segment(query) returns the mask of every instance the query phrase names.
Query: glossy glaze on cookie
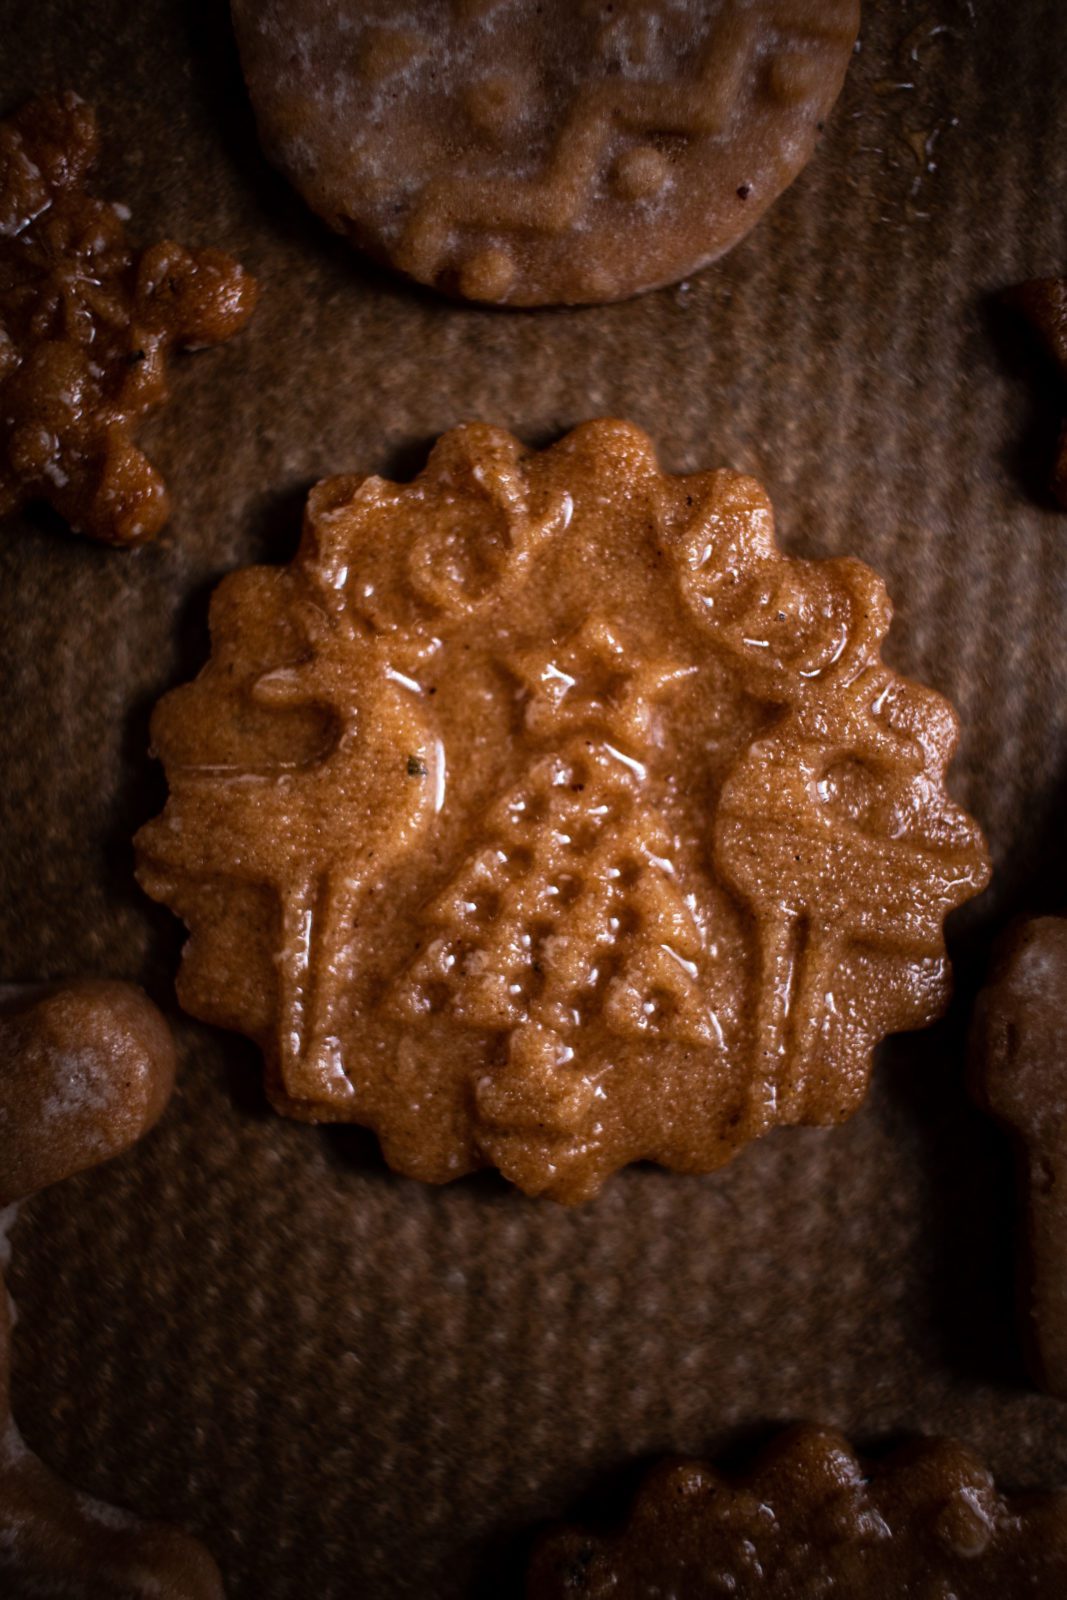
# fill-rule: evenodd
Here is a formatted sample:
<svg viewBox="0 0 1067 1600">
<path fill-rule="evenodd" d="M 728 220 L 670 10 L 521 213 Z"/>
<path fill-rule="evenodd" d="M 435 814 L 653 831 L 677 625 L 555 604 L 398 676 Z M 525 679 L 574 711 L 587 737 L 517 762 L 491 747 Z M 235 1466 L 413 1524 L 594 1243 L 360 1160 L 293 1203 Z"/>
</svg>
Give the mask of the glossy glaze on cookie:
<svg viewBox="0 0 1067 1600">
<path fill-rule="evenodd" d="M 983 887 L 989 870 L 979 830 L 944 791 L 956 720 L 942 698 L 889 670 L 878 654 L 891 612 L 882 583 L 856 560 L 802 562 L 776 549 L 770 504 L 757 483 L 724 470 L 675 479 L 660 472 L 649 439 L 628 423 L 591 422 L 540 454 L 500 430 L 474 424 L 444 436 L 412 485 L 337 477 L 311 492 L 300 551 L 288 569 L 253 568 L 226 579 L 212 603 L 213 657 L 196 682 L 165 697 L 152 724 L 171 790 L 166 812 L 138 835 L 140 881 L 189 923 L 179 994 L 192 1013 L 251 1035 L 265 1051 L 269 1092 L 280 1110 L 315 1120 L 352 1120 L 374 1128 L 397 1169 L 436 1182 L 491 1163 L 528 1192 L 584 1199 L 618 1166 L 645 1157 L 685 1171 L 707 1171 L 777 1122 L 838 1122 L 861 1101 L 873 1046 L 887 1031 L 923 1025 L 941 1013 L 951 982 L 941 933 L 945 913 Z"/>
</svg>

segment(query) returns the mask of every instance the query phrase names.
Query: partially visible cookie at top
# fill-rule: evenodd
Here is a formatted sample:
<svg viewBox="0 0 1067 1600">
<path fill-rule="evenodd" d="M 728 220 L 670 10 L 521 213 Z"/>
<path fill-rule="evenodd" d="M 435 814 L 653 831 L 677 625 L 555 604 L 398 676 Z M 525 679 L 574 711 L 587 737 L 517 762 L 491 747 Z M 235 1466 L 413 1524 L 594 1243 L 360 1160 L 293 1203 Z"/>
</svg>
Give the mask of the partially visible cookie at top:
<svg viewBox="0 0 1067 1600">
<path fill-rule="evenodd" d="M 831 1430 L 804 1425 L 779 1435 L 745 1475 L 727 1476 L 698 1461 L 665 1462 L 649 1473 L 623 1527 L 605 1533 L 565 1527 L 547 1532 L 535 1550 L 528 1573 L 525 1600 L 740 1600 L 821 1600 L 831 1595 L 851 1600 L 1002 1600 L 1024 1594 L 1034 1600 L 1059 1600 L 1067 1590 L 1067 1494 L 1061 1491 L 1008 1495 L 999 1490 L 986 1466 L 966 1447 L 948 1440 L 921 1439 L 874 1463 L 861 1463 L 845 1439 Z"/>
<path fill-rule="evenodd" d="M 602 419 L 537 453 L 500 429 L 472 424 L 445 435 L 413 484 L 345 475 L 312 490 L 300 549 L 289 568 L 252 567 L 227 577 L 211 603 L 212 656 L 201 675 L 160 702 L 151 729 L 171 787 L 166 811 L 138 834 L 140 882 L 190 925 L 178 993 L 188 1011 L 256 1039 L 265 1053 L 268 1091 L 278 1110 L 314 1121 L 354 1121 L 375 1129 L 394 1168 L 436 1183 L 491 1163 L 527 1192 L 582 1201 L 617 1167 L 646 1157 L 682 1171 L 708 1171 L 776 1124 L 843 1121 L 863 1099 L 873 1047 L 887 1032 L 924 1025 L 941 1013 L 952 987 L 942 928 L 947 913 L 985 886 L 989 865 L 979 829 L 945 790 L 957 722 L 941 696 L 898 675 L 879 655 L 892 612 L 882 582 L 857 560 L 801 561 L 777 549 L 770 503 L 758 483 L 724 470 L 671 478 L 638 427 Z"/>
<path fill-rule="evenodd" d="M 1022 1273 L 1023 1333 L 1027 1354 L 1037 1381 L 1052 1394 L 1067 1400 L 1067 918 L 1043 916 L 1018 926 L 1002 947 L 994 970 L 977 1003 L 973 1033 L 972 1082 L 978 1101 L 1012 1132 L 1016 1143 L 1024 1212 Z"/>
<path fill-rule="evenodd" d="M 0 124 L 0 516 L 31 500 L 48 501 L 75 530 L 114 545 L 136 545 L 158 534 L 171 510 L 165 483 L 131 437 L 139 417 L 166 399 L 165 359 L 177 346 L 191 349 L 226 341 L 247 322 L 257 299 L 257 284 L 232 257 L 217 249 L 190 250 L 170 240 L 140 250 L 125 240 L 125 207 L 96 198 L 85 188 L 99 145 L 95 113 L 76 94 L 35 99 Z"/>
<path fill-rule="evenodd" d="M 383 0 L 231 0 L 243 65 L 266 149 L 321 216 L 365 250 L 417 280 L 470 300 L 519 306 L 612 301 L 682 278 L 734 246 L 807 163 L 841 87 L 859 25 L 859 0 L 615 0 L 414 0 L 401 9 Z"/>
<path fill-rule="evenodd" d="M 1050 277 L 1027 281 L 1008 291 L 1004 299 L 1026 317 L 1041 340 L 1063 379 L 1067 384 L 1067 277 Z M 1062 423 L 1049 486 L 1060 504 L 1067 510 L 1067 419 Z M 1067 400 L 1060 411 L 1067 414 Z"/>
</svg>

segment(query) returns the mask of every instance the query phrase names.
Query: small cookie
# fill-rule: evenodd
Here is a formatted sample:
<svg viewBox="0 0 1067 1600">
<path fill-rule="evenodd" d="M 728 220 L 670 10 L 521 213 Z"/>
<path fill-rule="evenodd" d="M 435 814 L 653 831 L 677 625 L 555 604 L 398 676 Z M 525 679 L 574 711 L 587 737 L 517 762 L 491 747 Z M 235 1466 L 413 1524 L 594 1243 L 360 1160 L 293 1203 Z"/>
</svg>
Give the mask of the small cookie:
<svg viewBox="0 0 1067 1600">
<path fill-rule="evenodd" d="M 137 1141 L 155 1124 L 170 1097 L 174 1085 L 175 1055 L 170 1031 L 156 1007 L 133 985 L 109 980 L 80 980 L 44 988 L 0 989 L 0 1173 L 0 1208 L 117 1155 Z"/>
<path fill-rule="evenodd" d="M 621 1530 L 603 1534 L 565 1527 L 548 1531 L 534 1550 L 527 1575 L 526 1600 L 724 1600 L 819 1600 L 832 1595 L 847 1600 L 1004 1600 L 1024 1594 L 1034 1600 L 1060 1600 L 1067 1591 L 1067 1493 L 1007 1495 L 998 1490 L 988 1469 L 967 1448 L 946 1440 L 920 1440 L 875 1463 L 861 1464 L 844 1438 L 829 1430 L 806 1426 L 788 1430 L 771 1443 L 747 1474 L 728 1477 L 699 1462 L 665 1462 L 650 1472 Z"/>
<path fill-rule="evenodd" d="M 131 546 L 155 536 L 169 517 L 165 484 L 130 436 L 139 417 L 166 398 L 165 360 L 174 347 L 193 348 L 225 341 L 244 325 L 256 304 L 257 285 L 232 258 L 218 250 L 189 251 L 170 240 L 139 251 L 126 244 L 123 207 L 95 199 L 84 188 L 99 147 L 95 115 L 75 94 L 35 99 L 0 125 L 0 515 L 36 498 L 46 500 L 76 529 L 104 542 Z"/>
<path fill-rule="evenodd" d="M 1004 299 L 1023 313 L 1036 331 L 1063 378 L 1067 380 L 1067 278 L 1045 278 L 1028 281 L 1009 291 Z M 1067 420 L 1062 425 L 1050 486 L 1060 505 L 1067 509 Z"/>
<path fill-rule="evenodd" d="M 790 560 L 774 544 L 771 506 L 757 483 L 724 470 L 675 479 L 660 472 L 648 437 L 626 423 L 596 421 L 538 454 L 499 429 L 474 424 L 445 435 L 412 485 L 344 476 L 312 490 L 299 554 L 288 569 L 252 568 L 227 578 L 212 601 L 213 657 L 197 680 L 162 700 L 151 728 L 171 786 L 167 810 L 138 835 L 139 881 L 190 925 L 178 993 L 195 1016 L 248 1033 L 265 1051 L 268 1091 L 278 1110 L 311 1120 L 349 1120 L 374 1128 L 396 1169 L 435 1182 L 492 1163 L 527 1192 L 580 1201 L 619 1166 L 645 1157 L 684 1171 L 708 1171 L 775 1123 L 836 1123 L 862 1100 L 873 1046 L 888 1031 L 924 1025 L 942 1012 L 950 988 L 942 918 L 985 885 L 989 867 L 980 833 L 943 787 L 957 726 L 947 702 L 887 668 L 878 654 L 891 612 L 882 583 L 860 562 Z"/>
<path fill-rule="evenodd" d="M 977 1001 L 974 1029 L 973 1082 L 978 1100 L 1016 1136 L 1025 1213 L 1024 1288 L 1024 1340 L 1036 1379 L 1050 1393 L 1067 1400 L 1067 919 L 1048 917 L 1023 924 L 1004 947 L 992 979 Z"/>
<path fill-rule="evenodd" d="M 122 1152 L 144 1134 L 160 1116 L 173 1088 L 175 1061 L 172 1037 L 161 1015 L 141 991 L 126 983 L 81 981 L 52 987 L 0 991 L 0 1207 Z M 216 1563 L 198 1541 L 174 1528 L 148 1523 L 69 1487 L 25 1447 L 10 1412 L 11 1313 L 0 1276 L 0 1592 L 13 1597 L 55 1595 L 88 1600 L 222 1600 L 223 1590 Z"/>
<path fill-rule="evenodd" d="M 520 306 L 611 301 L 680 279 L 738 242 L 806 164 L 841 86 L 860 24 L 858 0 L 680 0 L 477 0 L 414 0 L 400 11 L 387 0 L 231 0 L 245 74 L 265 148 L 319 214 L 366 251 L 422 282 L 471 300 Z"/>
</svg>

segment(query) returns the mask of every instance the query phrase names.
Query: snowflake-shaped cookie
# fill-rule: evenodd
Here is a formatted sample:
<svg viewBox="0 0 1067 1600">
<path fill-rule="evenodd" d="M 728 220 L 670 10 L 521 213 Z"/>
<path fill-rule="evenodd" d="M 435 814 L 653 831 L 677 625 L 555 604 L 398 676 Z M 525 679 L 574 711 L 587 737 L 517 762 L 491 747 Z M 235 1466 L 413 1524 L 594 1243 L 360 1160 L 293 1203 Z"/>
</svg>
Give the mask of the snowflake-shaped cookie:
<svg viewBox="0 0 1067 1600">
<path fill-rule="evenodd" d="M 29 500 L 46 499 L 76 529 L 108 543 L 130 546 L 155 536 L 170 515 L 166 486 L 131 437 L 139 416 L 166 398 L 165 363 L 169 351 L 223 342 L 240 329 L 253 311 L 258 288 L 235 260 L 218 250 L 189 251 L 171 240 L 137 251 L 125 241 L 122 207 L 95 199 L 83 187 L 99 146 L 94 112 L 74 94 L 33 101 L 0 125 L 0 515 Z"/>
</svg>

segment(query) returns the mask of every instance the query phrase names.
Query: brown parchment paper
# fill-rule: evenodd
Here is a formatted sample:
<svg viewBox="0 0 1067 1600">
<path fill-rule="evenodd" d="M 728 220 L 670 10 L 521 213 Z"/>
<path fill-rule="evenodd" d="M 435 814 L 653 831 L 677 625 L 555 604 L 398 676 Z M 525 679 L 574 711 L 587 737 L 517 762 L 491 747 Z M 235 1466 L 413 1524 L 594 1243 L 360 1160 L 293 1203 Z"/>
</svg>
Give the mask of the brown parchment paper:
<svg viewBox="0 0 1067 1600">
<path fill-rule="evenodd" d="M 183 1064 L 179 1091 L 160 1128 L 134 1153 L 28 1203 L 14 1234 L 15 1404 L 28 1443 L 79 1486 L 199 1532 L 220 1560 L 232 1597 L 508 1596 L 531 1528 L 582 1500 L 596 1507 L 633 1481 L 628 1463 L 666 1449 L 730 1454 L 789 1418 L 817 1418 L 872 1444 L 918 1429 L 961 1435 L 1012 1485 L 1067 1483 L 1067 1410 L 1027 1386 L 1013 1324 L 1011 1169 L 1003 1138 L 967 1105 L 962 1080 L 965 1023 L 993 936 L 1013 914 L 1067 905 L 1067 523 L 1041 487 L 1055 434 L 1054 383 L 994 296 L 1009 281 L 1067 268 L 1067 10 L 1055 0 L 871 0 L 845 91 L 814 164 L 739 249 L 686 284 L 610 308 L 525 314 L 464 310 L 368 268 L 312 218 L 259 155 L 222 0 L 0 3 L 0 110 L 41 88 L 72 86 L 99 106 L 106 142 L 98 186 L 133 206 L 132 235 L 230 247 L 264 282 L 255 321 L 232 345 L 176 363 L 173 404 L 143 434 L 177 505 L 162 542 L 135 555 L 97 549 L 35 511 L 0 527 L 0 963 L 4 979 L 107 973 L 142 980 L 176 1020 Z M 883 1049 L 867 1108 L 842 1130 L 779 1132 L 705 1180 L 631 1169 L 578 1212 L 524 1200 L 488 1175 L 437 1192 L 389 1175 L 370 1136 L 288 1125 L 266 1111 L 250 1046 L 179 1018 L 171 991 L 181 931 L 132 884 L 130 835 L 163 798 L 146 742 L 150 704 L 204 660 L 207 595 L 232 566 L 289 557 L 307 485 L 333 471 L 415 471 L 435 434 L 467 417 L 503 423 L 535 444 L 604 412 L 634 419 L 653 434 L 670 471 L 726 464 L 758 475 L 774 495 L 784 546 L 809 556 L 853 552 L 884 574 L 897 606 L 890 659 L 952 697 L 965 722 L 953 790 L 987 828 L 997 866 L 995 887 L 951 924 L 960 999 L 946 1023 Z"/>
</svg>

